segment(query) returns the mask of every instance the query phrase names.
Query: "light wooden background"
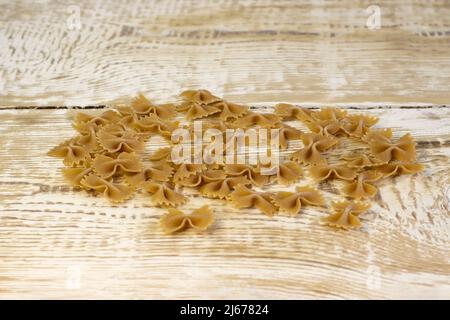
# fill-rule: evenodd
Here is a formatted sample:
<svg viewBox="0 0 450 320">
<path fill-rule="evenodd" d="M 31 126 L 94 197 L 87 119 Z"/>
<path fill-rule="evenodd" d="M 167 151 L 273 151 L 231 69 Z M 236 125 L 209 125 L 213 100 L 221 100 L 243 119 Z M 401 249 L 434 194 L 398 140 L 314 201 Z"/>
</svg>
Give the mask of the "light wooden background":
<svg viewBox="0 0 450 320">
<path fill-rule="evenodd" d="M 446 1 L 377 1 L 381 14 L 381 29 L 369 30 L 366 26 L 368 1 L 79 1 L 81 29 L 70 30 L 76 10 L 69 1 L 0 1 L 0 248 L 0 298 L 430 298 L 450 298 L 449 229 L 450 189 L 450 3 Z M 380 125 L 393 127 L 397 135 L 410 131 L 418 142 L 418 157 L 426 166 L 425 172 L 414 177 L 404 176 L 382 183 L 380 192 L 360 231 L 335 231 L 316 223 L 327 211 L 307 208 L 295 219 L 280 216 L 270 219 L 252 210 L 235 210 L 222 201 L 211 202 L 218 219 L 208 234 L 186 233 L 171 237 L 163 236 L 156 223 L 164 210 L 150 207 L 143 194 L 122 205 L 113 207 L 100 198 L 94 198 L 68 187 L 59 174 L 60 161 L 44 156 L 49 148 L 73 135 L 70 123 L 71 110 L 51 106 L 99 105 L 122 101 L 139 90 L 159 100 L 172 99 L 179 91 L 190 88 L 206 88 L 237 102 L 244 102 L 268 111 L 276 102 L 283 101 L 315 106 L 335 104 L 347 108 L 360 108 L 381 118 Z M 210 201 L 196 197 L 183 208 L 188 209 Z"/>
</svg>

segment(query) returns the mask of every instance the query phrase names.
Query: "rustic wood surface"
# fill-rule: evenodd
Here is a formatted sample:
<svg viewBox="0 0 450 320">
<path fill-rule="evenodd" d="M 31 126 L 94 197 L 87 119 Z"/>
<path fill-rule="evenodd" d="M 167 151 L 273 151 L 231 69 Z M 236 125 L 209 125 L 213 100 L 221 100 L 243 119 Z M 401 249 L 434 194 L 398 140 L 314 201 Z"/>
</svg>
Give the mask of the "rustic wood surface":
<svg viewBox="0 0 450 320">
<path fill-rule="evenodd" d="M 450 58 L 450 4 L 446 0 L 421 2 L 377 1 L 381 14 L 381 29 L 367 29 L 369 1 L 103 1 L 79 1 L 81 29 L 69 30 L 75 10 L 65 1 L 32 1 L 17 1 L 0 4 L 0 165 L 0 298 L 414 298 L 450 298 L 449 229 L 450 193 Z M 210 202 L 217 215 L 214 226 L 205 235 L 188 232 L 174 236 L 164 236 L 158 226 L 158 218 L 165 210 L 151 207 L 143 193 L 122 205 L 112 206 L 104 200 L 67 187 L 60 174 L 61 161 L 45 156 L 48 149 L 74 134 L 69 122 L 74 110 L 50 106 L 98 105 L 121 101 L 139 91 L 161 100 L 169 99 L 186 88 L 207 88 L 232 100 L 244 102 L 269 112 L 275 102 L 284 101 L 314 106 L 333 103 L 346 108 L 358 108 L 380 117 L 380 126 L 393 128 L 397 136 L 410 131 L 416 139 L 419 160 L 427 166 L 423 173 L 384 181 L 371 210 L 364 218 L 364 228 L 358 231 L 337 231 L 321 225 L 316 221 L 327 213 L 324 209 L 307 208 L 297 217 L 276 216 L 270 219 L 254 210 L 234 210 L 227 202 L 206 200 L 193 194 L 185 210 Z M 324 192 L 331 198 L 335 197 L 331 186 L 323 186 Z"/>
</svg>

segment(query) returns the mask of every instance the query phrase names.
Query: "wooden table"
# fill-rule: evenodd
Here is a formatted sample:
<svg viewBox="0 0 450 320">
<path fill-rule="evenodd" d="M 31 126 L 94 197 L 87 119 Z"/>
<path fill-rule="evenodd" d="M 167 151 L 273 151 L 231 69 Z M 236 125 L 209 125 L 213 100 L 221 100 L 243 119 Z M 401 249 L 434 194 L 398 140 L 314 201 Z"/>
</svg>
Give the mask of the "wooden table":
<svg viewBox="0 0 450 320">
<path fill-rule="evenodd" d="M 450 298 L 449 233 L 450 183 L 450 4 L 447 0 L 419 2 L 377 1 L 378 7 L 370 7 L 371 1 L 100 1 L 78 1 L 78 7 L 68 6 L 67 1 L 5 1 L 0 7 L 0 133 L 0 298 L 395 298 Z M 269 110 L 277 102 L 282 101 L 311 106 L 334 105 L 349 109 L 358 108 L 380 117 L 380 125 L 393 128 L 397 136 L 410 131 L 417 140 L 418 159 L 427 166 L 424 172 L 415 176 L 403 176 L 380 184 L 380 192 L 360 231 L 336 231 L 316 223 L 327 211 L 308 208 L 296 218 L 278 216 L 270 219 L 253 210 L 237 210 L 219 200 L 212 203 L 218 220 L 207 234 L 186 233 L 171 237 L 163 235 L 157 225 L 159 216 L 166 210 L 151 207 L 143 194 L 118 207 L 68 187 L 59 173 L 60 162 L 45 155 L 48 149 L 74 134 L 69 118 L 73 110 L 64 106 L 102 105 L 122 101 L 140 91 L 157 100 L 169 100 L 187 88 L 206 88 L 229 99 Z M 210 201 L 195 196 L 186 209 Z M 377 29 L 377 9 L 381 19 Z"/>
</svg>

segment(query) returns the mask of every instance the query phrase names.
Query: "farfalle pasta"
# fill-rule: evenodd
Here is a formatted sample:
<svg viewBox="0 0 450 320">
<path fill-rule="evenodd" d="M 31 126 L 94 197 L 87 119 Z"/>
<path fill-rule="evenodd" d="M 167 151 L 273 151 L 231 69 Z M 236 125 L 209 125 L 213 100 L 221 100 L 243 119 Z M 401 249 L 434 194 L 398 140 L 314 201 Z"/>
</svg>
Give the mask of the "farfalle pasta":
<svg viewBox="0 0 450 320">
<path fill-rule="evenodd" d="M 284 119 L 290 119 L 294 118 L 301 121 L 306 123 L 315 121 L 314 120 L 311 116 L 314 111 L 312 111 L 308 109 L 291 105 L 291 104 L 284 103 L 280 103 L 275 106 L 275 114 Z"/>
<path fill-rule="evenodd" d="M 203 231 L 207 229 L 214 221 L 214 214 L 208 206 L 204 206 L 194 210 L 190 214 L 186 214 L 179 210 L 173 208 L 169 208 L 167 213 L 160 218 L 160 223 L 163 230 L 166 234 L 171 234 L 177 232 L 183 231 L 187 228 L 192 228 L 198 231 Z"/>
<path fill-rule="evenodd" d="M 90 155 L 86 148 L 78 144 L 77 139 L 70 139 L 56 147 L 55 147 L 48 151 L 47 155 L 54 157 L 63 158 L 63 163 L 68 166 L 78 165 L 90 159 Z"/>
<path fill-rule="evenodd" d="M 320 153 L 327 150 L 334 146 L 339 142 L 335 137 L 324 136 L 317 133 L 305 133 L 301 135 L 301 139 L 304 145 L 303 148 L 291 154 L 290 155 L 290 159 L 299 162 L 303 164 L 319 164 L 327 162 L 325 157 Z"/>
<path fill-rule="evenodd" d="M 103 178 L 109 178 L 115 175 L 119 171 L 126 173 L 139 173 L 141 170 L 141 164 L 139 156 L 133 153 L 122 152 L 115 158 L 104 155 L 97 155 L 93 161 L 92 166 L 94 170 L 97 174 Z"/>
<path fill-rule="evenodd" d="M 92 174 L 86 175 L 80 182 L 83 187 L 89 190 L 93 190 L 97 193 L 101 194 L 106 198 L 112 202 L 121 202 L 129 198 L 133 193 L 133 189 L 129 186 L 125 184 L 115 182 L 110 179 L 105 179 L 93 173 Z"/>
<path fill-rule="evenodd" d="M 378 171 L 374 170 L 370 170 L 363 172 L 359 173 L 357 177 L 354 181 L 348 182 L 345 183 L 342 189 L 343 193 L 348 197 L 358 200 L 374 197 L 377 193 L 378 189 L 372 184 L 382 178 L 383 174 Z"/>
<path fill-rule="evenodd" d="M 381 161 L 386 162 L 395 161 L 393 160 L 404 162 L 414 162 L 416 158 L 415 143 L 413 139 L 410 134 L 406 134 L 393 143 L 390 138 L 386 138 L 381 136 L 370 139 L 369 145 L 372 153 L 375 157 Z"/>
<path fill-rule="evenodd" d="M 182 194 L 174 190 L 172 186 L 167 183 L 161 183 L 150 181 L 143 183 L 143 189 L 151 195 L 150 198 L 153 205 L 158 206 L 164 206 L 168 207 L 172 206 L 175 207 L 183 204 L 187 202 L 187 198 Z"/>
<path fill-rule="evenodd" d="M 123 152 L 135 152 L 139 153 L 143 151 L 145 147 L 145 143 L 142 140 L 137 133 L 129 129 L 116 124 L 112 124 L 106 126 L 99 131 L 97 135 L 99 143 L 103 149 L 110 153 Z"/>
<path fill-rule="evenodd" d="M 280 122 L 281 118 L 274 114 L 262 114 L 253 112 L 249 112 L 244 116 L 237 119 L 233 124 L 239 127 L 246 128 L 257 126 L 264 128 L 271 128 L 276 126 Z"/>
<path fill-rule="evenodd" d="M 244 208 L 250 208 L 254 207 L 258 209 L 266 215 L 271 216 L 277 211 L 277 209 L 271 200 L 273 194 L 265 192 L 258 192 L 248 188 L 244 185 L 241 184 L 236 186 L 234 190 L 230 195 L 230 199 L 235 207 L 239 209 Z"/>
<path fill-rule="evenodd" d="M 233 176 L 244 176 L 248 178 L 251 182 L 253 184 L 257 186 L 263 186 L 269 182 L 270 176 L 262 174 L 260 168 L 256 168 L 252 166 L 248 165 L 240 164 L 226 164 L 225 167 L 225 171 L 228 175 Z"/>
<path fill-rule="evenodd" d="M 280 191 L 275 193 L 272 197 L 272 202 L 278 207 L 280 211 L 284 211 L 292 215 L 297 215 L 303 205 L 322 206 L 325 204 L 324 199 L 318 190 L 308 186 L 297 186 L 294 192 Z"/>
<path fill-rule="evenodd" d="M 359 216 L 367 211 L 371 207 L 370 203 L 359 202 L 355 201 L 348 201 L 344 200 L 346 201 L 334 202 L 331 203 L 332 210 L 331 214 L 321 219 L 321 222 L 327 225 L 339 228 L 346 229 L 358 228 L 362 226 L 359 217 Z"/>
<path fill-rule="evenodd" d="M 357 173 L 355 169 L 348 167 L 344 165 L 318 165 L 316 166 L 312 166 L 309 170 L 310 176 L 317 181 L 321 181 L 330 179 L 353 180 L 356 176 Z"/>
<path fill-rule="evenodd" d="M 48 151 L 49 156 L 61 158 L 65 167 L 61 169 L 63 179 L 77 190 L 84 189 L 89 194 L 102 197 L 114 203 L 120 203 L 132 197 L 135 192 L 141 193 L 148 204 L 158 207 L 169 207 L 168 212 L 161 217 L 160 224 L 165 233 L 170 234 L 190 228 L 200 231 L 204 230 L 214 222 L 214 215 L 207 205 L 187 213 L 173 208 L 186 204 L 189 199 L 185 192 L 206 198 L 210 201 L 226 200 L 237 209 L 254 208 L 271 217 L 279 211 L 296 217 L 304 206 L 327 206 L 326 198 L 319 188 L 348 200 L 331 202 L 331 214 L 321 219 L 323 224 L 344 229 L 361 227 L 359 216 L 370 208 L 370 202 L 360 202 L 376 199 L 378 181 L 396 176 L 421 172 L 425 167 L 417 161 L 414 138 L 408 133 L 395 140 L 392 129 L 375 127 L 380 119 L 369 114 L 352 113 L 342 108 L 327 107 L 316 110 L 285 103 L 276 104 L 273 113 L 260 113 L 242 104 L 227 101 L 206 90 L 188 90 L 181 93 L 179 102 L 154 104 L 141 93 L 126 103 L 91 114 L 80 112 L 71 119 L 75 135 Z M 252 145 L 255 141 L 267 143 L 267 149 Z M 256 163 L 246 158 L 249 154 L 258 155 Z M 289 190 L 272 189 L 274 184 L 281 188 L 289 186 Z M 316 185 L 305 185 L 304 180 L 313 181 Z M 304 146 L 295 148 L 299 139 Z M 344 152 L 349 145 L 352 153 Z M 185 135 L 177 135 L 182 129 Z"/>
</svg>

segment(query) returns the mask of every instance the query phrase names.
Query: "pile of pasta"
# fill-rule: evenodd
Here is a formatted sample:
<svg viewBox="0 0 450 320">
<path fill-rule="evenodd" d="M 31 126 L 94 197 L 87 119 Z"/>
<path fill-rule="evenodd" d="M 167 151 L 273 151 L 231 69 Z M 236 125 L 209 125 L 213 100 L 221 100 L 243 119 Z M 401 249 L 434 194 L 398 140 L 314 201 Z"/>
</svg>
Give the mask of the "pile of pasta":
<svg viewBox="0 0 450 320">
<path fill-rule="evenodd" d="M 324 224 L 342 229 L 357 228 L 361 226 L 360 215 L 368 211 L 370 207 L 370 199 L 375 197 L 378 191 L 376 183 L 382 179 L 404 174 L 413 174 L 423 170 L 423 165 L 416 162 L 415 142 L 409 133 L 395 140 L 391 129 L 372 128 L 379 120 L 375 117 L 363 114 L 348 114 L 345 110 L 329 107 L 315 110 L 283 103 L 276 105 L 274 113 L 258 113 L 246 106 L 230 102 L 216 96 L 206 90 L 191 90 L 182 92 L 178 103 L 154 104 L 141 94 L 128 104 L 110 108 L 97 115 L 76 113 L 72 124 L 78 135 L 49 150 L 48 155 L 63 159 L 62 175 L 71 185 L 84 189 L 95 195 L 101 195 L 115 203 L 127 200 L 137 191 L 144 192 L 154 206 L 168 207 L 169 211 L 160 219 L 163 230 L 168 234 L 191 227 L 197 230 L 204 230 L 214 222 L 214 214 L 207 205 L 186 214 L 175 208 L 186 203 L 189 198 L 182 192 L 187 188 L 197 190 L 203 197 L 230 201 L 235 208 L 256 208 L 269 217 L 281 211 L 295 217 L 305 206 L 327 207 L 327 202 L 320 190 L 321 184 L 326 181 L 337 181 L 342 200 L 329 203 L 330 214 L 319 220 Z M 248 128 L 278 129 L 279 147 L 282 156 L 276 170 L 269 175 L 261 171 L 269 164 L 175 163 L 171 158 L 171 150 L 176 143 L 171 140 L 172 133 L 178 128 L 186 128 L 194 136 L 193 120 L 202 122 L 204 130 L 213 128 L 225 133 L 225 129 Z M 167 141 L 167 146 L 145 155 L 146 142 L 156 134 Z M 360 143 L 353 153 L 343 155 L 341 146 L 346 142 Z M 272 191 L 270 185 L 289 186 L 289 191 Z M 289 146 L 301 141 L 302 147 L 295 151 Z M 298 183 L 307 178 L 315 183 Z M 178 119 L 184 116 L 183 125 Z"/>
</svg>

